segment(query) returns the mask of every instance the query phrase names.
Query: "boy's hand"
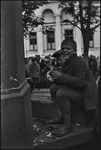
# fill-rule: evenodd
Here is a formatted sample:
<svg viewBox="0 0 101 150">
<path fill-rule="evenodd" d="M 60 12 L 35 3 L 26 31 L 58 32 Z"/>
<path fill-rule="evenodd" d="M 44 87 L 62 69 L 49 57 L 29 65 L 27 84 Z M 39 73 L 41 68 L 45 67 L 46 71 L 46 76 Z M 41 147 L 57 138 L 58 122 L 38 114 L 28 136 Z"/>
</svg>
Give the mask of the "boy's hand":
<svg viewBox="0 0 101 150">
<path fill-rule="evenodd" d="M 53 80 L 58 79 L 61 77 L 62 73 L 58 71 L 54 70 L 55 71 L 51 71 L 50 74 Z"/>
</svg>

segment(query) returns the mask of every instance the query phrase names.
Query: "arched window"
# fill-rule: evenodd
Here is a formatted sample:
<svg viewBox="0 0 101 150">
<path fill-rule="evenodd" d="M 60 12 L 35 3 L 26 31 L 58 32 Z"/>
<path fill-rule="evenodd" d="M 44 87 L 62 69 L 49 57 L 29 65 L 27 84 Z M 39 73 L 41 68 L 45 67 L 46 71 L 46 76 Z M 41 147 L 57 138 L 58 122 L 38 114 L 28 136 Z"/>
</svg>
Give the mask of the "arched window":
<svg viewBox="0 0 101 150">
<path fill-rule="evenodd" d="M 53 11 L 49 9 L 47 9 L 43 11 L 42 16 L 44 18 L 44 22 L 47 23 L 55 23 L 55 20 Z"/>
<path fill-rule="evenodd" d="M 46 35 L 48 36 L 46 36 L 47 50 L 55 50 L 55 30 L 50 30 L 51 27 L 52 29 L 55 24 L 55 19 L 53 11 L 51 9 L 47 9 L 43 11 L 42 16 L 44 20 L 44 21 L 46 24 L 45 25 L 47 29 L 46 30 Z"/>
<path fill-rule="evenodd" d="M 64 8 L 61 12 L 61 21 L 67 20 L 71 20 L 69 21 L 73 20 L 73 17 L 68 13 L 66 8 Z"/>
</svg>

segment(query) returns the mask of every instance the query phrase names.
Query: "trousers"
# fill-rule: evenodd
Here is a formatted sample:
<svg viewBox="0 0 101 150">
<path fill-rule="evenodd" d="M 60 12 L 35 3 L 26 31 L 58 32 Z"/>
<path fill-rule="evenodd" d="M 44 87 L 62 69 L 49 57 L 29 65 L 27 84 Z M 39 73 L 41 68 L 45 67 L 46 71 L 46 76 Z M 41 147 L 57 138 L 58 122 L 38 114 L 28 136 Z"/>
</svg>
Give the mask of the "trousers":
<svg viewBox="0 0 101 150">
<path fill-rule="evenodd" d="M 54 101 L 58 106 L 60 110 L 63 114 L 67 114 L 70 113 L 71 109 L 71 105 L 73 104 L 78 105 L 82 107 L 83 103 L 84 103 L 83 100 L 82 92 L 79 92 L 73 89 L 71 89 L 65 86 L 60 86 L 55 84 L 51 84 L 53 85 L 50 87 L 50 92 L 52 101 Z"/>
</svg>

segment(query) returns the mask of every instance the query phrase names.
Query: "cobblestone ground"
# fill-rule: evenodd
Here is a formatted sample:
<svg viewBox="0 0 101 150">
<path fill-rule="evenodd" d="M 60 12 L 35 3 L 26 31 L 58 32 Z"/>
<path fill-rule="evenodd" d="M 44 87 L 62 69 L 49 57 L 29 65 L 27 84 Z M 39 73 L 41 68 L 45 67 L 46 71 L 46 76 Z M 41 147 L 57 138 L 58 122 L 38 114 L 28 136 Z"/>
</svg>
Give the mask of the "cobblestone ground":
<svg viewBox="0 0 101 150">
<path fill-rule="evenodd" d="M 45 119 L 37 118 L 33 118 L 33 147 L 35 147 L 40 144 L 42 144 L 46 142 L 50 142 L 54 141 L 55 137 L 54 138 L 51 134 L 51 129 L 49 129 L 45 122 L 46 121 Z M 32 99 L 34 99 L 32 98 L 36 99 L 40 101 L 43 101 L 43 99 L 47 101 L 49 98 L 50 100 L 50 96 L 49 89 L 41 89 L 39 92 L 36 88 L 31 95 Z"/>
<path fill-rule="evenodd" d="M 54 141 L 55 137 L 53 137 L 51 133 L 51 129 L 49 129 L 49 127 L 43 122 L 46 121 L 38 118 L 33 118 L 33 147 L 34 147 L 42 143 L 49 142 L 50 142 Z"/>
<path fill-rule="evenodd" d="M 45 144 L 43 143 L 50 142 L 48 143 L 54 142 L 54 141 L 59 139 L 59 137 L 56 137 L 51 134 L 51 131 L 53 131 L 52 126 L 49 126 L 45 124 L 45 120 L 38 118 L 33 118 L 33 149 L 36 149 L 38 145 Z M 101 149 L 100 134 L 101 133 L 97 133 L 95 136 L 93 141 L 85 143 L 86 144 L 82 144 L 75 146 L 66 148 L 63 150 L 99 150 Z M 61 124 L 57 124 L 59 125 L 53 125 L 54 128 L 58 128 L 63 125 Z M 73 127 L 76 132 L 77 129 L 78 131 L 77 132 L 79 133 L 79 130 L 76 128 L 78 127 Z"/>
</svg>

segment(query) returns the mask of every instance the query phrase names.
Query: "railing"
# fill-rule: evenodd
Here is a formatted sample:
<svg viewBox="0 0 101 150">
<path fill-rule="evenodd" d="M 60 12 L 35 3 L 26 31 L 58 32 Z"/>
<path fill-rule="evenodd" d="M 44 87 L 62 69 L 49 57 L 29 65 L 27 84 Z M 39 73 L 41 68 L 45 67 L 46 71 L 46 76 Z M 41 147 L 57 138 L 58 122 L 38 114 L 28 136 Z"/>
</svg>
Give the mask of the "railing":
<svg viewBox="0 0 101 150">
<path fill-rule="evenodd" d="M 46 77 L 41 77 L 40 80 L 40 92 L 49 92 L 50 91 L 50 87 L 52 83 L 53 82 L 49 81 Z M 37 89 L 37 86 L 36 87 Z"/>
<path fill-rule="evenodd" d="M 27 78 L 27 80 L 30 85 L 31 93 L 32 93 L 32 91 L 35 91 L 35 92 L 49 92 L 50 91 L 50 86 L 51 86 L 52 82 L 47 79 L 47 77 L 44 76 L 44 77 L 43 76 L 40 77 L 40 83 L 38 84 L 34 87 L 34 81 L 30 77 L 29 78 Z M 34 87 L 34 88 L 33 87 Z"/>
</svg>

